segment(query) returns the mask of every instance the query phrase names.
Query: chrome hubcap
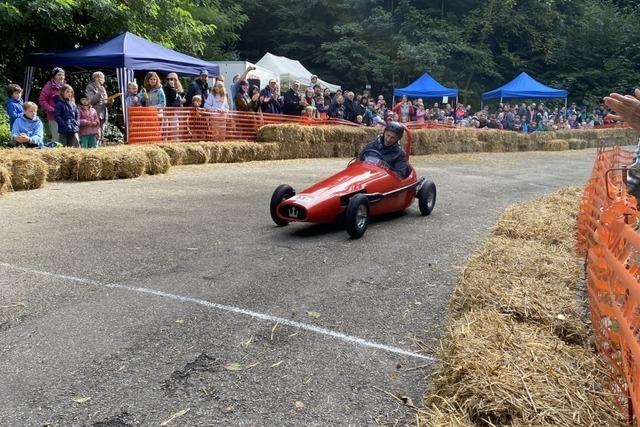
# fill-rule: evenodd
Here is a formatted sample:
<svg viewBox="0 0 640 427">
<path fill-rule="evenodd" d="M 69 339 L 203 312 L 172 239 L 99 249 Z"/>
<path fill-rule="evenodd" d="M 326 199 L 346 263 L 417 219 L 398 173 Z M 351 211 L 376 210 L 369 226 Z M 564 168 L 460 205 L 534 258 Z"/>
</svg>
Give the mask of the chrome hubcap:
<svg viewBox="0 0 640 427">
<path fill-rule="evenodd" d="M 368 217 L 368 212 L 367 207 L 363 204 L 361 204 L 358 208 L 356 216 L 356 224 L 359 229 L 364 227 L 366 224 Z"/>
</svg>

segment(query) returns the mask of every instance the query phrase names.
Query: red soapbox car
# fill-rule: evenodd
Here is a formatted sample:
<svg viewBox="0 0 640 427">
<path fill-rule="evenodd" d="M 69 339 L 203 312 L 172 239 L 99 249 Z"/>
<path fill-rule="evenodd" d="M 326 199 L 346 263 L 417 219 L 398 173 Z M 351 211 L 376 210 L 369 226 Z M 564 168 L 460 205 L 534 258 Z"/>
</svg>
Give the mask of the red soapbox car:
<svg viewBox="0 0 640 427">
<path fill-rule="evenodd" d="M 353 159 L 344 170 L 317 183 L 297 194 L 289 185 L 281 184 L 275 190 L 270 201 L 270 211 L 273 221 L 279 226 L 284 226 L 291 222 L 302 222 L 330 224 L 335 222 L 343 216 L 347 232 L 354 238 L 359 238 L 365 233 L 371 217 L 402 211 L 410 206 L 414 198 L 418 199 L 419 209 L 422 215 L 429 215 L 434 207 L 436 199 L 436 185 L 423 177 L 418 178 L 414 169 L 408 163 L 412 139 L 409 131 L 405 129 L 407 136 L 405 151 L 410 173 L 404 180 L 382 162 L 380 152 L 364 151 L 363 160 Z"/>
</svg>

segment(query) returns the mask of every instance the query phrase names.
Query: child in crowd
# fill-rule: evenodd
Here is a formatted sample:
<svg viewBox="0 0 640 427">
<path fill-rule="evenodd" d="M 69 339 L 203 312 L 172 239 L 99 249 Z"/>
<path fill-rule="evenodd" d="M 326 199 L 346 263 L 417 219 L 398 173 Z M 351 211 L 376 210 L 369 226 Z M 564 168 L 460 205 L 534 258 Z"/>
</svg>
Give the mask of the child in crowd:
<svg viewBox="0 0 640 427">
<path fill-rule="evenodd" d="M 193 95 L 191 103 L 192 107 L 199 108 L 203 107 L 202 106 L 202 97 L 199 95 Z"/>
<path fill-rule="evenodd" d="M 125 105 L 127 108 L 132 106 L 136 107 L 141 105 L 140 98 L 138 95 L 138 86 L 136 81 L 128 82 L 127 88 L 127 92 L 125 96 Z"/>
<path fill-rule="evenodd" d="M 22 116 L 17 118 L 14 122 L 11 129 L 11 137 L 17 147 L 43 147 L 43 125 L 37 114 L 37 105 L 31 101 L 24 104 L 24 112 Z"/>
<path fill-rule="evenodd" d="M 162 108 L 166 107 L 166 97 L 158 74 L 154 72 L 148 72 L 144 79 L 144 86 L 141 92 L 141 97 L 142 101 L 146 107 L 151 107 Z"/>
<path fill-rule="evenodd" d="M 21 98 L 22 94 L 22 90 L 20 86 L 16 84 L 9 84 L 7 91 L 8 99 L 6 103 L 6 111 L 9 117 L 9 127 L 11 130 L 16 119 L 23 116 L 24 110 L 23 106 L 23 102 Z"/>
<path fill-rule="evenodd" d="M 75 101 L 73 88 L 69 84 L 64 84 L 60 90 L 60 94 L 56 99 L 56 104 L 54 112 L 54 116 L 58 126 L 58 130 L 60 141 L 65 147 L 80 147 L 79 137 L 78 133 L 80 129 L 80 114 Z"/>
<path fill-rule="evenodd" d="M 100 129 L 100 120 L 97 111 L 92 107 L 88 98 L 84 97 L 80 99 L 80 113 L 80 143 L 83 148 L 97 148 L 97 140 Z"/>
</svg>

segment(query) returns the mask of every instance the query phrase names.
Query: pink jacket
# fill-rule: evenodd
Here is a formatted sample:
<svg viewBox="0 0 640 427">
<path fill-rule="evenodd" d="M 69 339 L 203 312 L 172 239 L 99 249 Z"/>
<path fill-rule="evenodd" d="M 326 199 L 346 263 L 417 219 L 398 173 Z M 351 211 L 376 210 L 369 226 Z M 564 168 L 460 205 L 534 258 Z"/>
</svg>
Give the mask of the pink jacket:
<svg viewBox="0 0 640 427">
<path fill-rule="evenodd" d="M 40 94 L 39 99 L 39 104 L 44 111 L 45 111 L 47 115 L 47 119 L 51 121 L 55 120 L 54 113 L 56 103 L 55 99 L 59 94 L 62 84 L 58 85 L 54 80 L 49 80 L 45 85 Z"/>
<path fill-rule="evenodd" d="M 80 129 L 79 136 L 92 135 L 98 135 L 100 131 L 100 120 L 97 112 L 92 106 L 87 110 L 81 107 L 79 108 L 80 118 Z"/>
</svg>

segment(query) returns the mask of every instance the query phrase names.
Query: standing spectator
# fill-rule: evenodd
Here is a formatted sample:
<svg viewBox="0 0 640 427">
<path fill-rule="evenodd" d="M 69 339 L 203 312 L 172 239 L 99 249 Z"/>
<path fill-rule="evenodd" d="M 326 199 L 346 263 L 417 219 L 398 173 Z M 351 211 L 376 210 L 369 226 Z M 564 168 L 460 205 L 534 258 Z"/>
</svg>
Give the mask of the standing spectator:
<svg viewBox="0 0 640 427">
<path fill-rule="evenodd" d="M 400 101 L 393 108 L 394 113 L 398 114 L 399 120 L 402 123 L 410 122 L 415 114 L 414 107 L 408 99 L 406 95 L 403 95 Z"/>
<path fill-rule="evenodd" d="M 224 112 L 229 111 L 229 107 L 228 100 L 225 88 L 223 82 L 217 81 L 216 80 L 210 94 L 208 95 L 204 105 L 204 108 L 211 110 L 220 112 Z"/>
<path fill-rule="evenodd" d="M 364 123 L 364 117 L 368 104 L 368 97 L 364 96 L 362 96 L 356 105 L 356 116 L 362 116 L 363 121 L 361 122 Z"/>
<path fill-rule="evenodd" d="M 141 97 L 143 102 L 146 107 L 151 107 L 162 108 L 166 107 L 166 98 L 161 83 L 160 79 L 156 72 L 148 72 L 144 79 L 144 85 Z"/>
<path fill-rule="evenodd" d="M 203 101 L 200 95 L 194 95 L 192 98 L 191 107 L 196 108 L 201 108 L 203 103 Z"/>
<path fill-rule="evenodd" d="M 464 105 L 460 104 L 457 104 L 456 108 L 454 113 L 455 123 L 459 123 L 465 116 L 466 112 Z"/>
<path fill-rule="evenodd" d="M 59 137 L 57 122 L 54 113 L 56 105 L 56 98 L 59 94 L 62 87 L 65 83 L 65 72 L 62 68 L 56 67 L 52 71 L 50 80 L 45 85 L 39 97 L 39 104 L 46 113 L 52 140 L 58 142 L 60 138 Z"/>
<path fill-rule="evenodd" d="M 260 93 L 259 102 L 260 100 L 260 108 L 263 113 L 280 114 L 282 113 L 282 108 L 283 104 L 279 98 L 279 94 L 277 90 L 277 83 L 275 79 L 271 79 L 265 87 Z"/>
<path fill-rule="evenodd" d="M 415 116 L 416 121 L 422 123 L 426 122 L 425 121 L 426 111 L 423 102 L 419 100 L 417 106 Z"/>
<path fill-rule="evenodd" d="M 8 98 L 6 102 L 6 111 L 9 117 L 9 129 L 12 129 L 14 123 L 17 118 L 21 117 L 24 113 L 23 102 L 21 98 L 22 94 L 22 90 L 20 86 L 16 84 L 9 84 L 7 91 Z"/>
<path fill-rule="evenodd" d="M 309 88 L 314 88 L 315 85 L 319 85 L 319 83 L 317 75 L 311 75 L 310 80 Z"/>
<path fill-rule="evenodd" d="M 246 69 L 243 74 L 236 74 L 232 79 L 232 84 L 230 88 L 230 110 L 238 110 L 237 106 L 235 102 L 236 98 L 236 95 L 240 89 L 240 82 L 248 80 L 246 79 L 250 71 L 254 71 L 257 67 L 249 65 Z M 247 91 L 245 89 L 245 94 Z"/>
<path fill-rule="evenodd" d="M 346 119 L 347 114 L 346 112 L 346 108 L 344 104 L 344 99 L 342 95 L 337 95 L 335 101 L 331 108 L 328 115 L 332 118 L 342 119 Z"/>
<path fill-rule="evenodd" d="M 321 96 L 323 96 L 322 89 L 322 87 L 318 84 L 316 84 L 312 87 L 314 94 L 313 96 L 315 100 L 316 99 Z"/>
<path fill-rule="evenodd" d="M 309 88 L 308 87 L 305 91 L 305 96 L 301 99 L 301 103 L 304 109 L 308 111 L 308 107 L 311 107 L 315 116 L 316 106 L 314 98 L 314 93 L 313 89 Z"/>
<path fill-rule="evenodd" d="M 128 83 L 127 88 L 127 92 L 125 96 L 125 107 L 127 108 L 132 106 L 136 107 L 141 105 L 140 98 L 138 95 L 138 86 L 135 80 Z"/>
<path fill-rule="evenodd" d="M 24 111 L 23 115 L 17 118 L 14 122 L 11 128 L 11 138 L 18 147 L 43 147 L 43 125 L 37 114 L 37 105 L 32 102 L 26 102 L 24 105 Z"/>
<path fill-rule="evenodd" d="M 330 106 L 332 102 L 330 89 L 327 88 L 323 90 L 324 103 L 326 107 L 330 107 Z"/>
<path fill-rule="evenodd" d="M 283 114 L 287 115 L 300 116 L 304 107 L 307 106 L 302 104 L 302 99 L 299 92 L 300 84 L 298 81 L 294 81 L 289 89 L 285 93 L 284 97 Z"/>
<path fill-rule="evenodd" d="M 79 138 L 78 133 L 80 129 L 80 115 L 75 101 L 73 88 L 69 85 L 65 83 L 60 90 L 60 94 L 56 99 L 56 106 L 54 112 L 54 116 L 58 126 L 58 132 L 62 143 L 67 147 L 80 147 Z"/>
<path fill-rule="evenodd" d="M 194 79 L 192 83 L 190 84 L 185 97 L 185 106 L 191 106 L 193 96 L 198 95 L 203 99 L 206 99 L 209 93 L 208 76 L 208 72 L 205 68 L 200 71 L 199 77 Z"/>
<path fill-rule="evenodd" d="M 92 79 L 93 81 L 88 84 L 85 91 L 86 96 L 98 114 L 101 123 L 100 128 L 100 132 L 98 136 L 98 145 L 100 145 L 102 141 L 102 137 L 106 129 L 106 125 L 108 121 L 108 107 L 109 99 L 104 84 L 105 80 L 105 76 L 102 72 L 98 71 L 92 74 Z"/>
<path fill-rule="evenodd" d="M 316 107 L 318 118 L 322 119 L 326 119 L 328 117 L 329 107 L 328 105 L 325 105 L 323 96 L 319 96 L 315 101 L 316 103 Z"/>
<path fill-rule="evenodd" d="M 353 91 L 345 91 L 344 103 L 346 111 L 346 120 L 353 122 L 355 122 L 357 114 L 356 111 L 357 103 L 355 99 L 355 95 Z"/>
<path fill-rule="evenodd" d="M 167 75 L 165 81 L 166 81 L 163 91 L 164 89 L 166 100 L 166 107 L 180 107 L 184 104 L 184 100 L 182 96 L 184 92 L 183 88 L 177 74 L 172 72 Z"/>
<path fill-rule="evenodd" d="M 253 104 L 252 107 L 252 111 L 257 112 L 259 111 L 260 107 L 260 90 L 258 86 L 254 85 L 252 85 L 249 90 L 249 96 L 251 99 Z"/>
<path fill-rule="evenodd" d="M 239 88 L 236 94 L 235 99 L 236 110 L 240 111 L 244 111 L 251 112 L 256 111 L 259 94 L 254 94 L 252 99 L 249 94 L 249 83 L 245 80 L 241 80 L 239 83 Z"/>
<path fill-rule="evenodd" d="M 97 139 L 100 132 L 100 120 L 97 112 L 91 104 L 88 98 L 84 97 L 80 99 L 81 107 L 79 112 L 80 130 L 80 145 L 84 148 L 97 148 Z"/>
</svg>

